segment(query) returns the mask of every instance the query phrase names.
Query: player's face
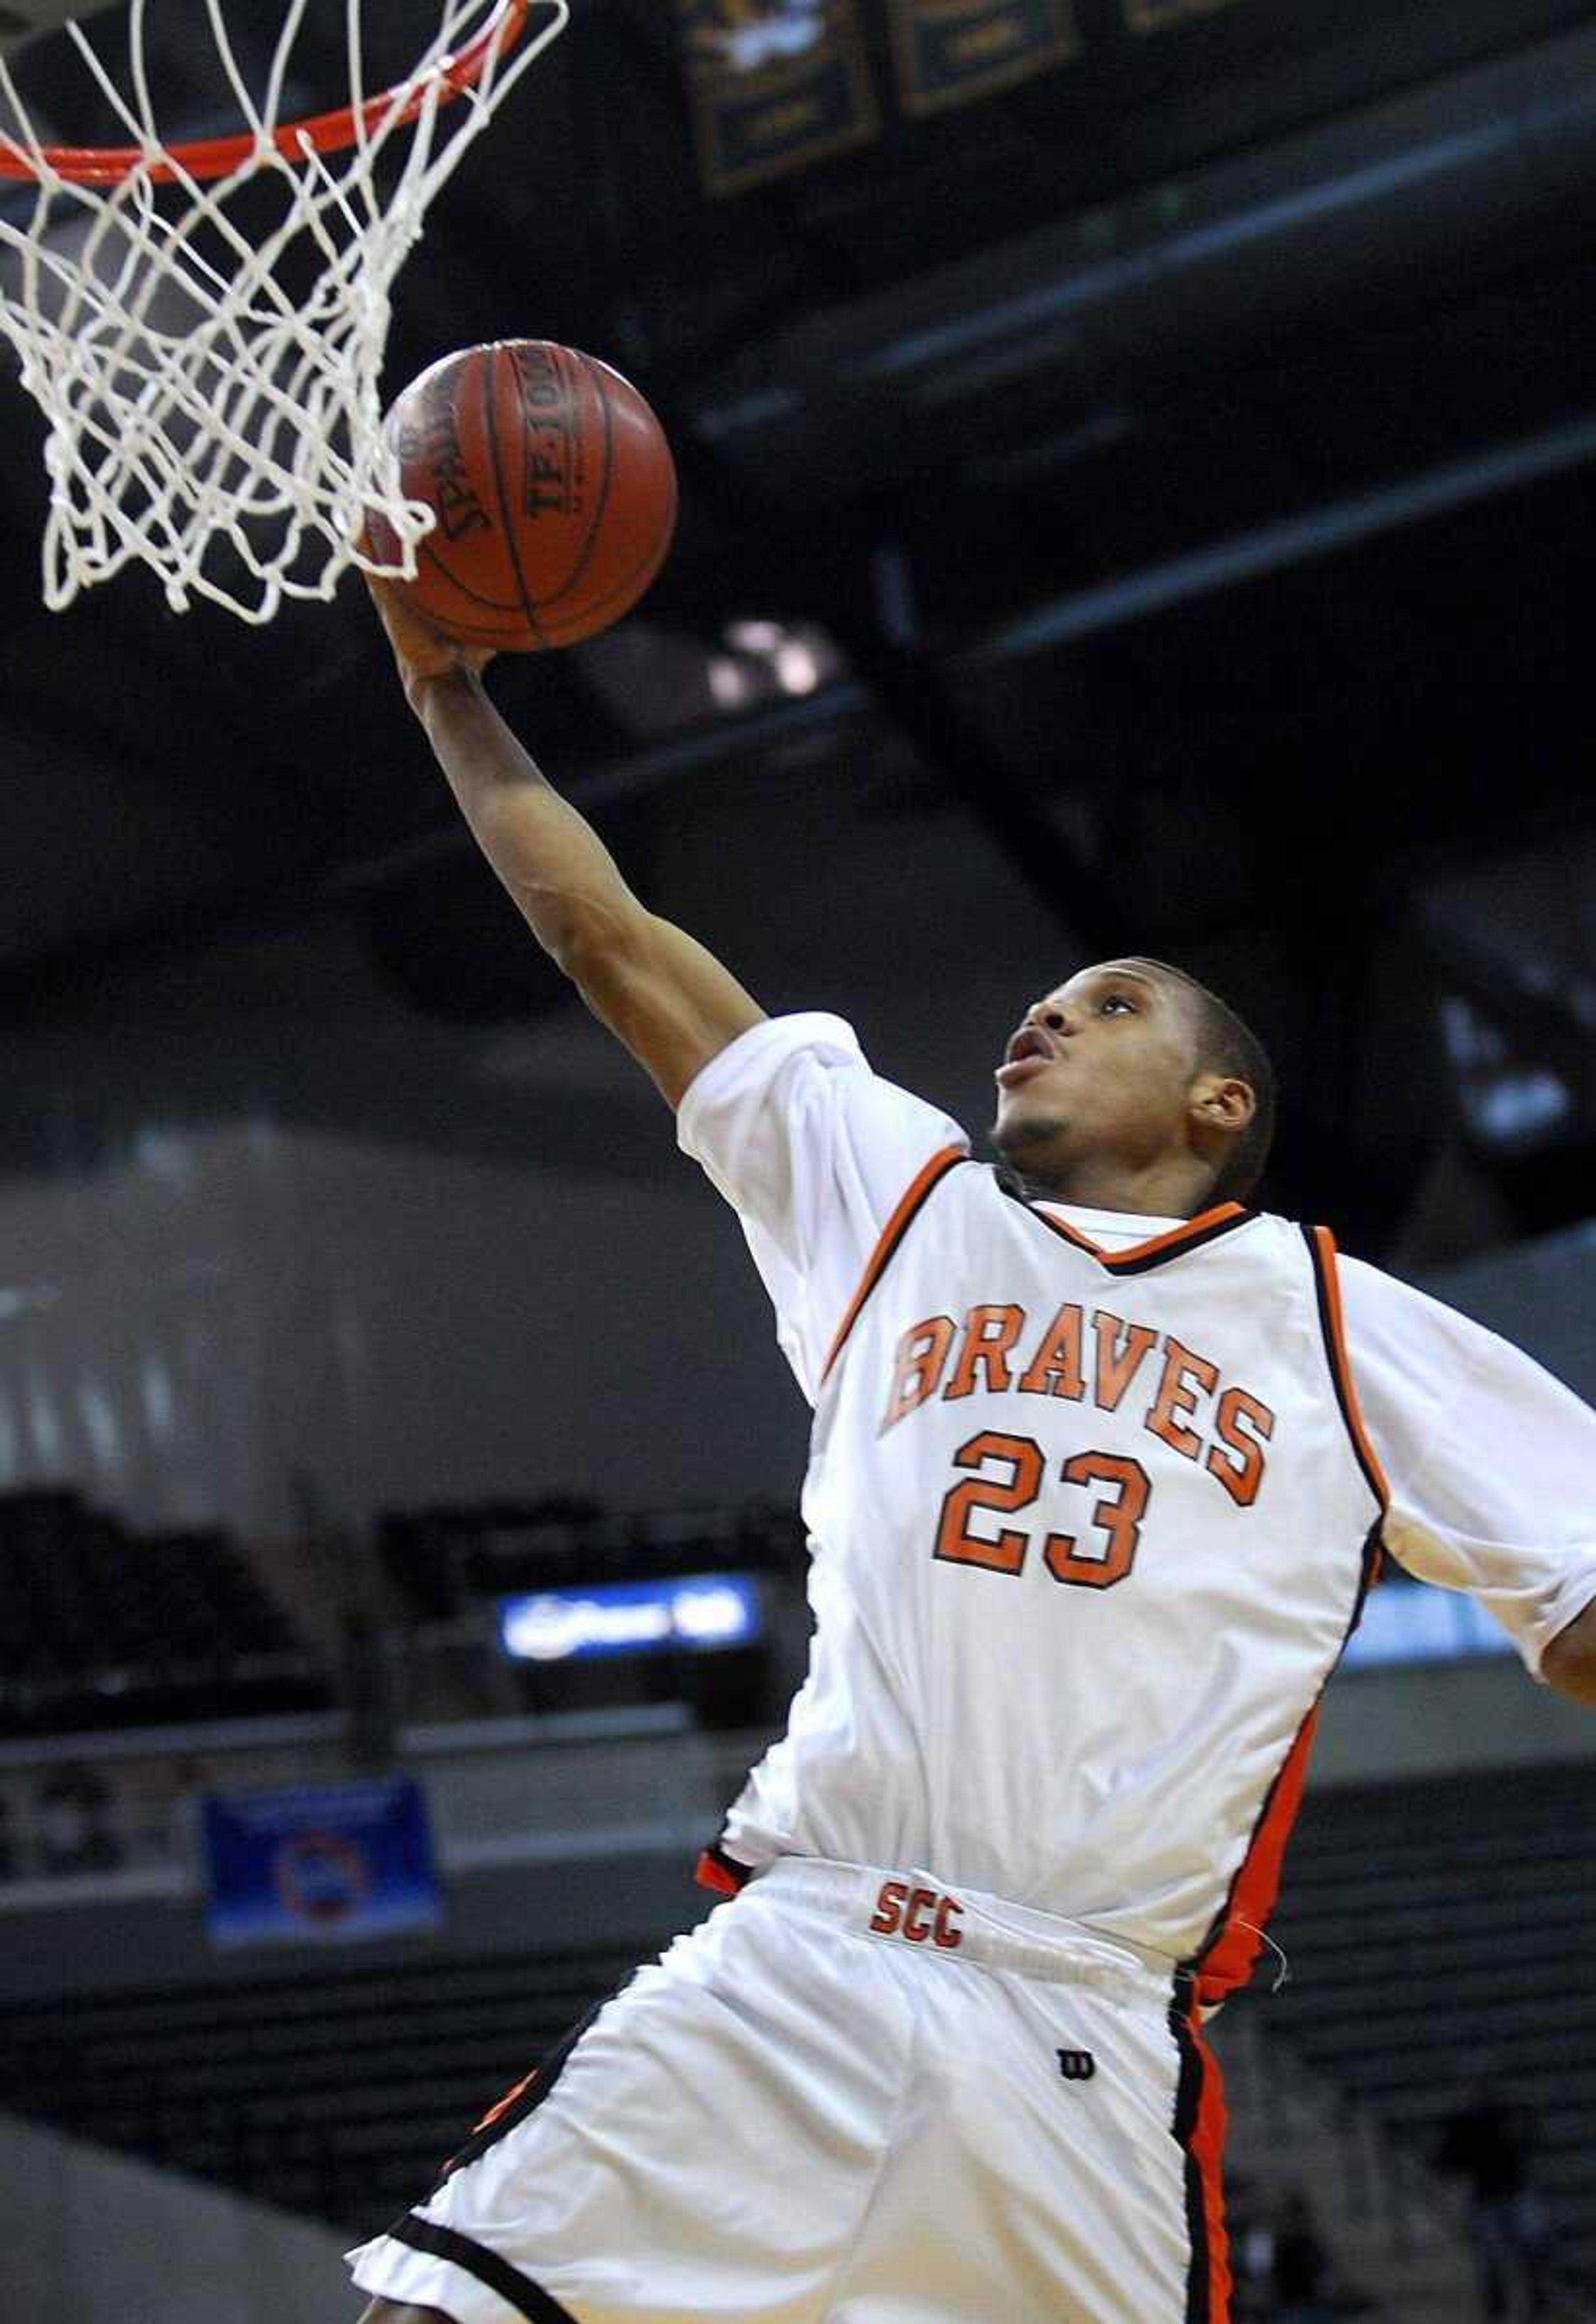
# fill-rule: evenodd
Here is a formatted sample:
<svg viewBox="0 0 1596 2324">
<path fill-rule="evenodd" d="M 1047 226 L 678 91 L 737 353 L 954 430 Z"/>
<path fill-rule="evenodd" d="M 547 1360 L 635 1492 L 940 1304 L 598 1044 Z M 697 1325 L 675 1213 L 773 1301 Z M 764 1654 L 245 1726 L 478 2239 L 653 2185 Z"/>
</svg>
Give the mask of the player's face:
<svg viewBox="0 0 1596 2324">
<path fill-rule="evenodd" d="M 1179 982 L 1126 960 L 1085 969 L 1027 1009 L 997 1070 L 998 1113 L 992 1137 L 1000 1152 L 1021 1168 L 1075 1160 L 1087 1149 L 1139 1168 L 1185 1145 L 1187 1099 L 1196 1071 L 1196 1024 L 1191 1000 Z"/>
</svg>

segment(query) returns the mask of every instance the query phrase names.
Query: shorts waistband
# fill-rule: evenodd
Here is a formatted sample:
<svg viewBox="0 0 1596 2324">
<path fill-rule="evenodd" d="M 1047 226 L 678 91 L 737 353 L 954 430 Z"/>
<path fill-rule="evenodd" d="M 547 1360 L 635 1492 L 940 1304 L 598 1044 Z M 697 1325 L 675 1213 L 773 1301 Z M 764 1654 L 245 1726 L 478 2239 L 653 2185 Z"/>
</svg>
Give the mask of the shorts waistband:
<svg viewBox="0 0 1596 2324">
<path fill-rule="evenodd" d="M 1110 1992 L 1168 2003 L 1176 1965 L 1167 1958 L 1103 1935 L 1082 1924 L 946 1880 L 923 1869 L 896 1869 L 785 1855 L 757 1874 L 753 1891 L 819 1911 L 861 1934 L 933 1958 L 1001 1969 L 1051 1981 L 1092 1985 Z"/>
</svg>

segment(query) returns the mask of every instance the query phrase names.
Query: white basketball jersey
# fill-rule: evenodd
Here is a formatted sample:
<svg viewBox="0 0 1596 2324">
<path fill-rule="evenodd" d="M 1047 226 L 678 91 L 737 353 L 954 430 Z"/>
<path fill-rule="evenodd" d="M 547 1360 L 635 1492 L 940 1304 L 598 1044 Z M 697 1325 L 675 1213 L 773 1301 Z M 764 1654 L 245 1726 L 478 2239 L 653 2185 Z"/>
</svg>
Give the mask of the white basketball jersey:
<svg viewBox="0 0 1596 2324">
<path fill-rule="evenodd" d="M 993 1170 L 949 1148 L 922 1170 L 889 1222 L 836 1339 L 819 1397 L 803 1505 L 813 1551 L 814 1655 L 785 1736 L 755 1771 L 725 1824 L 724 1855 L 746 1867 L 786 1852 L 925 1870 L 1096 1928 L 1198 1969 L 1210 2000 L 1250 1973 L 1298 1794 L 1318 1697 L 1355 1622 L 1377 1560 L 1384 1483 L 1361 1428 L 1341 1349 L 1333 1249 L 1328 1234 L 1227 1204 L 1151 1241 L 1112 1254 L 1003 1188 Z"/>
</svg>

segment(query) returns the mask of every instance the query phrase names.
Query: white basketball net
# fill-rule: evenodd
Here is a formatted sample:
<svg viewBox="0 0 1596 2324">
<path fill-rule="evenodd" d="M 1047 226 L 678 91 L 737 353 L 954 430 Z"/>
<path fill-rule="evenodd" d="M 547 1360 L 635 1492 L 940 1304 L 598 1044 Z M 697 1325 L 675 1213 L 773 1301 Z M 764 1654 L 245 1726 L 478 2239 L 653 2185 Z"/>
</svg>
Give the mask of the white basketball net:
<svg viewBox="0 0 1596 2324">
<path fill-rule="evenodd" d="M 78 183 L 53 164 L 0 57 L 0 134 L 28 164 L 29 178 L 0 188 L 0 326 L 21 356 L 23 382 L 46 413 L 51 502 L 44 546 L 44 598 L 56 611 L 136 558 L 155 568 L 177 612 L 201 595 L 258 624 L 272 618 L 284 596 L 330 598 L 346 565 L 408 577 L 433 515 L 400 492 L 397 456 L 382 435 L 379 385 L 396 272 L 420 235 L 428 206 L 521 75 L 566 26 L 568 0 L 535 0 L 518 44 L 499 37 L 496 23 L 525 13 L 502 0 L 439 0 L 438 36 L 404 81 L 375 101 L 363 83 L 362 0 L 343 0 L 354 117 L 346 150 L 322 153 L 300 132 L 280 151 L 279 107 L 309 0 L 288 0 L 266 88 L 248 88 L 226 33 L 223 0 L 205 0 L 205 14 L 248 139 L 242 158 L 208 183 L 193 175 L 158 120 L 146 59 L 144 25 L 161 0 L 131 0 L 125 78 L 113 74 L 77 23 L 69 29 L 87 68 L 138 152 L 115 183 Z M 381 565 L 355 546 L 366 515 L 374 509 L 394 528 L 403 562 Z M 457 90 L 448 66 L 484 33 L 490 44 L 475 84 Z"/>
</svg>

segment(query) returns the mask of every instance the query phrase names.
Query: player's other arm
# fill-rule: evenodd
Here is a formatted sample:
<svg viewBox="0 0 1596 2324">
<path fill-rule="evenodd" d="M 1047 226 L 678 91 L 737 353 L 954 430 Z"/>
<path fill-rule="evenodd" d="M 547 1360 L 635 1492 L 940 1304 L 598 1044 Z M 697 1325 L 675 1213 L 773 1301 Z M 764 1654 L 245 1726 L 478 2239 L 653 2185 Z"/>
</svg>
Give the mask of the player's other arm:
<svg viewBox="0 0 1596 2324">
<path fill-rule="evenodd" d="M 410 612 L 392 590 L 375 583 L 372 589 L 395 651 L 408 699 L 429 738 L 475 837 L 540 945 L 579 990 L 585 1001 L 648 1072 L 673 1108 L 701 1069 L 738 1035 L 761 1020 L 765 1012 L 697 940 L 649 910 L 630 889 L 606 847 L 583 816 L 550 785 L 488 700 L 480 675 L 487 656 L 460 654 Z"/>
<path fill-rule="evenodd" d="M 1596 1709 L 1596 1412 L 1525 1351 L 1435 1298 L 1353 1257 L 1338 1261 L 1349 1350 L 1366 1427 L 1390 1490 L 1384 1533 L 1391 1554 L 1417 1579 L 1470 1593 L 1507 1628 L 1526 1661 L 1555 1692 Z"/>
<path fill-rule="evenodd" d="M 1541 1662 L 1542 1675 L 1554 1691 L 1596 1710 L 1596 1602 L 1591 1603 L 1546 1646 Z"/>
</svg>

